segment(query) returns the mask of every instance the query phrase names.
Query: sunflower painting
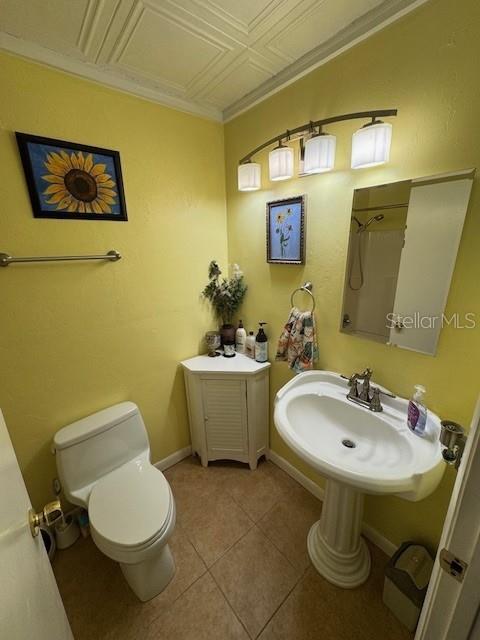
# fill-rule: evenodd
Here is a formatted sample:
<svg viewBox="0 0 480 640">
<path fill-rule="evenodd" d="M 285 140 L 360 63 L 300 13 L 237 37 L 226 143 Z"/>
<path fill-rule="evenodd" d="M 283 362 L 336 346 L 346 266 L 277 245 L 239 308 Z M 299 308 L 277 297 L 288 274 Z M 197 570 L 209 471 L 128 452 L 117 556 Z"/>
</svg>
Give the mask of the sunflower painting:
<svg viewBox="0 0 480 640">
<path fill-rule="evenodd" d="M 304 248 L 305 244 L 304 221 L 304 195 L 291 198 L 267 203 L 267 262 L 272 263 L 295 264 L 304 264 Z"/>
<path fill-rule="evenodd" d="M 100 220 L 127 220 L 119 156 L 118 152 L 19 133 L 16 135 L 35 217 Z"/>
</svg>

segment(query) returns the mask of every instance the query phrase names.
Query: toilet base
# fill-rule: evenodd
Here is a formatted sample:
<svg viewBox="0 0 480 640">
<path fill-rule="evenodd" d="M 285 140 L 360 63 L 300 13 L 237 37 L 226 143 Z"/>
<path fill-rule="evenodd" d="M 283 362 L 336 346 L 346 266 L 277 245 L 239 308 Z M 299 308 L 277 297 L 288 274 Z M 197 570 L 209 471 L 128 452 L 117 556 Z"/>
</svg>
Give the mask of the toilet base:
<svg viewBox="0 0 480 640">
<path fill-rule="evenodd" d="M 132 590 L 139 599 L 144 602 L 153 598 L 163 591 L 175 574 L 175 564 L 173 556 L 167 543 L 157 556 L 136 564 L 132 564 L 120 563 L 121 570 L 127 582 Z"/>
</svg>

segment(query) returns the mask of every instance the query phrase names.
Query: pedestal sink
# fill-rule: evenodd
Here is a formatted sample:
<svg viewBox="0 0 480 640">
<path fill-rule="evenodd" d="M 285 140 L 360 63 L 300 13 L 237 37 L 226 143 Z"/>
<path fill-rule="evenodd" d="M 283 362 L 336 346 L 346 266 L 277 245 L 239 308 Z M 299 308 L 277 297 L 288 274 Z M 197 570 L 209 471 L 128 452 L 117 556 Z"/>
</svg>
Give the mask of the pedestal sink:
<svg viewBox="0 0 480 640">
<path fill-rule="evenodd" d="M 327 478 L 324 501 L 320 520 L 313 525 L 308 536 L 308 550 L 312 563 L 326 579 L 340 587 L 353 588 L 363 583 L 370 574 L 370 554 L 361 534 L 364 494 L 392 494 L 411 501 L 418 501 L 429 495 L 438 486 L 445 469 L 439 440 L 440 418 L 429 411 L 425 434 L 421 437 L 410 431 L 406 423 L 408 400 L 382 396 L 383 412 L 376 413 L 347 399 L 348 384 L 338 373 L 326 371 L 311 371 L 297 375 L 278 392 L 275 400 L 274 419 L 277 430 L 285 441 L 302 459 Z"/>
</svg>

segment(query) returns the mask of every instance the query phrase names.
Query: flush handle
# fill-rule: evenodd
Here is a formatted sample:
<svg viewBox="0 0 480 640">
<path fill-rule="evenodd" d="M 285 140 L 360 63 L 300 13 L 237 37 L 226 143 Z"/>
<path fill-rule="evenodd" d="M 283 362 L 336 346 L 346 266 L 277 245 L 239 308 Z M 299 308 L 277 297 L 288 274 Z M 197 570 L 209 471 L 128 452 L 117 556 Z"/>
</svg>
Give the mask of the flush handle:
<svg viewBox="0 0 480 640">
<path fill-rule="evenodd" d="M 38 536 L 41 524 L 51 525 L 59 518 L 63 516 L 61 504 L 59 500 L 55 500 L 46 504 L 41 512 L 37 513 L 32 509 L 29 510 L 28 515 L 28 520 L 31 533 L 33 537 Z"/>
</svg>

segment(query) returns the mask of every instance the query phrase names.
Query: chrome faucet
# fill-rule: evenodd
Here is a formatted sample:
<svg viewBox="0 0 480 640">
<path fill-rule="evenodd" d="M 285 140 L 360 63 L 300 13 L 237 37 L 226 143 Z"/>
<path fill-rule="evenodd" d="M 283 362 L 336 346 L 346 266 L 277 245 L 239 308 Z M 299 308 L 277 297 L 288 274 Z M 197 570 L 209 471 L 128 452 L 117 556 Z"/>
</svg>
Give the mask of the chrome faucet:
<svg viewBox="0 0 480 640">
<path fill-rule="evenodd" d="M 349 377 L 341 376 L 348 380 L 349 391 L 347 395 L 347 399 L 369 409 L 373 412 L 380 412 L 384 410 L 380 400 L 380 395 L 384 395 L 395 399 L 395 395 L 383 391 L 379 388 L 370 386 L 370 382 L 373 372 L 370 368 L 366 368 L 362 373 L 354 373 Z M 363 384 L 359 385 L 360 381 Z"/>
</svg>

